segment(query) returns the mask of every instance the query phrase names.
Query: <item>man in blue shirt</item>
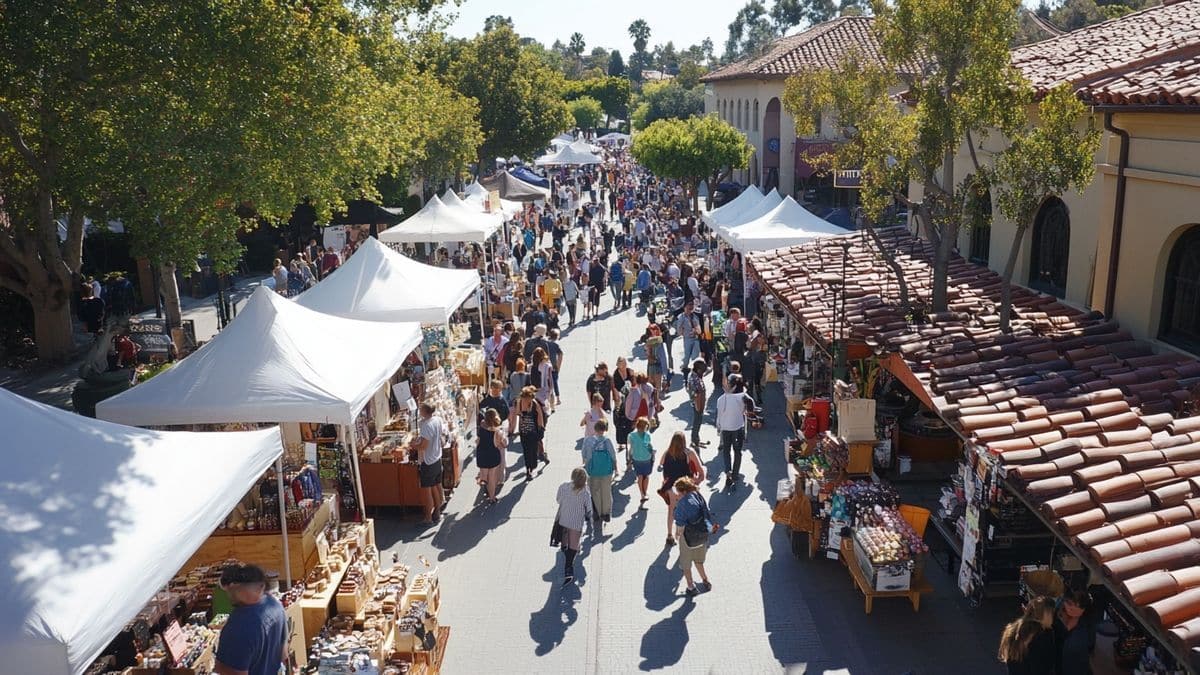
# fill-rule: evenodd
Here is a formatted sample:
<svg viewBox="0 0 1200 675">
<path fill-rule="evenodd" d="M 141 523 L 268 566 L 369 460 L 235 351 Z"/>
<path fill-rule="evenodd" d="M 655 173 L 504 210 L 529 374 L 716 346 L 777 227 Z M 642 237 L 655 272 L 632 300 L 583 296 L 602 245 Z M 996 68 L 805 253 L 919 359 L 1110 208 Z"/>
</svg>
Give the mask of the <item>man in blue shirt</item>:
<svg viewBox="0 0 1200 675">
<path fill-rule="evenodd" d="M 624 285 L 624 269 L 619 259 L 615 259 L 611 265 L 609 271 L 609 285 L 614 301 L 614 310 L 619 308 L 622 293 Z"/>
<path fill-rule="evenodd" d="M 220 675 L 277 675 L 287 655 L 287 619 L 282 605 L 272 596 L 265 593 L 266 577 L 262 569 L 253 565 L 235 564 L 225 567 L 220 578 L 220 586 L 229 595 L 234 607 L 225 626 L 222 630 L 216 655 L 215 674 Z"/>
<path fill-rule="evenodd" d="M 653 292 L 651 282 L 652 277 L 648 266 L 642 264 L 636 280 L 635 286 L 639 293 L 640 309 L 644 309 L 649 306 L 652 299 Z"/>
</svg>

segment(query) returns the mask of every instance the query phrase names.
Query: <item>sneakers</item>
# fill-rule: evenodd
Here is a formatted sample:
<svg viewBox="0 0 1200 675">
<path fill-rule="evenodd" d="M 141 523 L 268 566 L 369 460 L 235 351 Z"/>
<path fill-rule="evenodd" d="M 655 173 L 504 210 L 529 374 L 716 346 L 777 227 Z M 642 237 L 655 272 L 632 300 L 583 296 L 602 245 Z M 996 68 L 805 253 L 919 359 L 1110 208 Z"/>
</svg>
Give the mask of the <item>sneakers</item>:
<svg viewBox="0 0 1200 675">
<path fill-rule="evenodd" d="M 609 523 L 611 520 L 611 516 L 609 515 L 606 515 L 602 516 L 602 521 L 605 523 Z"/>
<path fill-rule="evenodd" d="M 734 477 L 732 473 L 727 473 L 725 481 L 724 489 L 729 490 L 727 489 L 732 489 L 734 482 Z"/>
<path fill-rule="evenodd" d="M 696 596 L 700 592 L 696 586 L 688 586 L 685 592 L 687 597 L 691 598 Z"/>
</svg>

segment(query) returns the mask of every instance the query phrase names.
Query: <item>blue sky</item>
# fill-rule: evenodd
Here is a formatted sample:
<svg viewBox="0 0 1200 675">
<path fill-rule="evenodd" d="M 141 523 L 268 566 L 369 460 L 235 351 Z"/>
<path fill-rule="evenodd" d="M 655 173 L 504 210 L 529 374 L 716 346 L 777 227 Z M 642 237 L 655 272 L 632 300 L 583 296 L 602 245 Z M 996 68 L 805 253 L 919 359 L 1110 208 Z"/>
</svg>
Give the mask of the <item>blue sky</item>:
<svg viewBox="0 0 1200 675">
<path fill-rule="evenodd" d="M 602 2 L 575 0 L 525 0 L 501 2 L 494 0 L 463 0 L 458 7 L 448 6 L 443 11 L 458 14 L 458 19 L 449 29 L 450 34 L 459 37 L 470 37 L 482 30 L 485 17 L 495 14 L 510 16 L 518 33 L 532 37 L 548 46 L 557 38 L 565 43 L 573 32 L 579 31 L 585 38 L 587 51 L 597 46 L 618 50 L 627 57 L 634 50 L 626 28 L 637 18 L 645 18 L 651 29 L 650 47 L 672 40 L 677 48 L 685 48 L 710 36 L 718 56 L 723 50 L 728 25 L 743 4 L 737 0 L 721 2 L 686 0 L 606 0 Z"/>
</svg>

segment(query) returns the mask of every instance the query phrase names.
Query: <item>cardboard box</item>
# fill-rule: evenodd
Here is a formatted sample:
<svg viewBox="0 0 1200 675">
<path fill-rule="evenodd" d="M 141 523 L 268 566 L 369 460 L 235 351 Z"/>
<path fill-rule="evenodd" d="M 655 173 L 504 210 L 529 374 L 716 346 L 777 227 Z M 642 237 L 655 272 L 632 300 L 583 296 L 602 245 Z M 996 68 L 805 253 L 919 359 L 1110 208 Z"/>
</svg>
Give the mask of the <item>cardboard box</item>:
<svg viewBox="0 0 1200 675">
<path fill-rule="evenodd" d="M 854 545 L 855 556 L 861 570 L 873 589 L 877 591 L 908 591 L 911 586 L 911 571 L 907 565 L 890 565 L 878 566 L 873 564 L 860 544 L 856 539 Z"/>
<path fill-rule="evenodd" d="M 836 401 L 837 419 L 837 432 L 839 437 L 848 442 L 863 441 L 875 441 L 875 415 L 876 403 L 874 399 L 859 399 L 844 399 Z"/>
</svg>

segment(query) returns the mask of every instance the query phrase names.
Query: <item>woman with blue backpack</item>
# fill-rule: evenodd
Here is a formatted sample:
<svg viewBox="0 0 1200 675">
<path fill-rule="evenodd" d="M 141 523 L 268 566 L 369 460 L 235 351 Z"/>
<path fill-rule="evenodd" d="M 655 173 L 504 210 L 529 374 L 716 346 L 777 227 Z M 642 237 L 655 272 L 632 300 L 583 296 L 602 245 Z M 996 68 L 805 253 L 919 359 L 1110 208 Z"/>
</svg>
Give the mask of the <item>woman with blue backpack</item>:
<svg viewBox="0 0 1200 675">
<path fill-rule="evenodd" d="M 611 439 L 607 437 L 608 421 L 601 419 L 594 424 L 595 434 L 584 439 L 582 447 L 582 456 L 583 464 L 588 476 L 588 485 L 592 496 L 596 518 L 604 522 L 610 522 L 613 498 L 612 493 L 612 485 L 617 473 L 616 451 Z"/>
</svg>

